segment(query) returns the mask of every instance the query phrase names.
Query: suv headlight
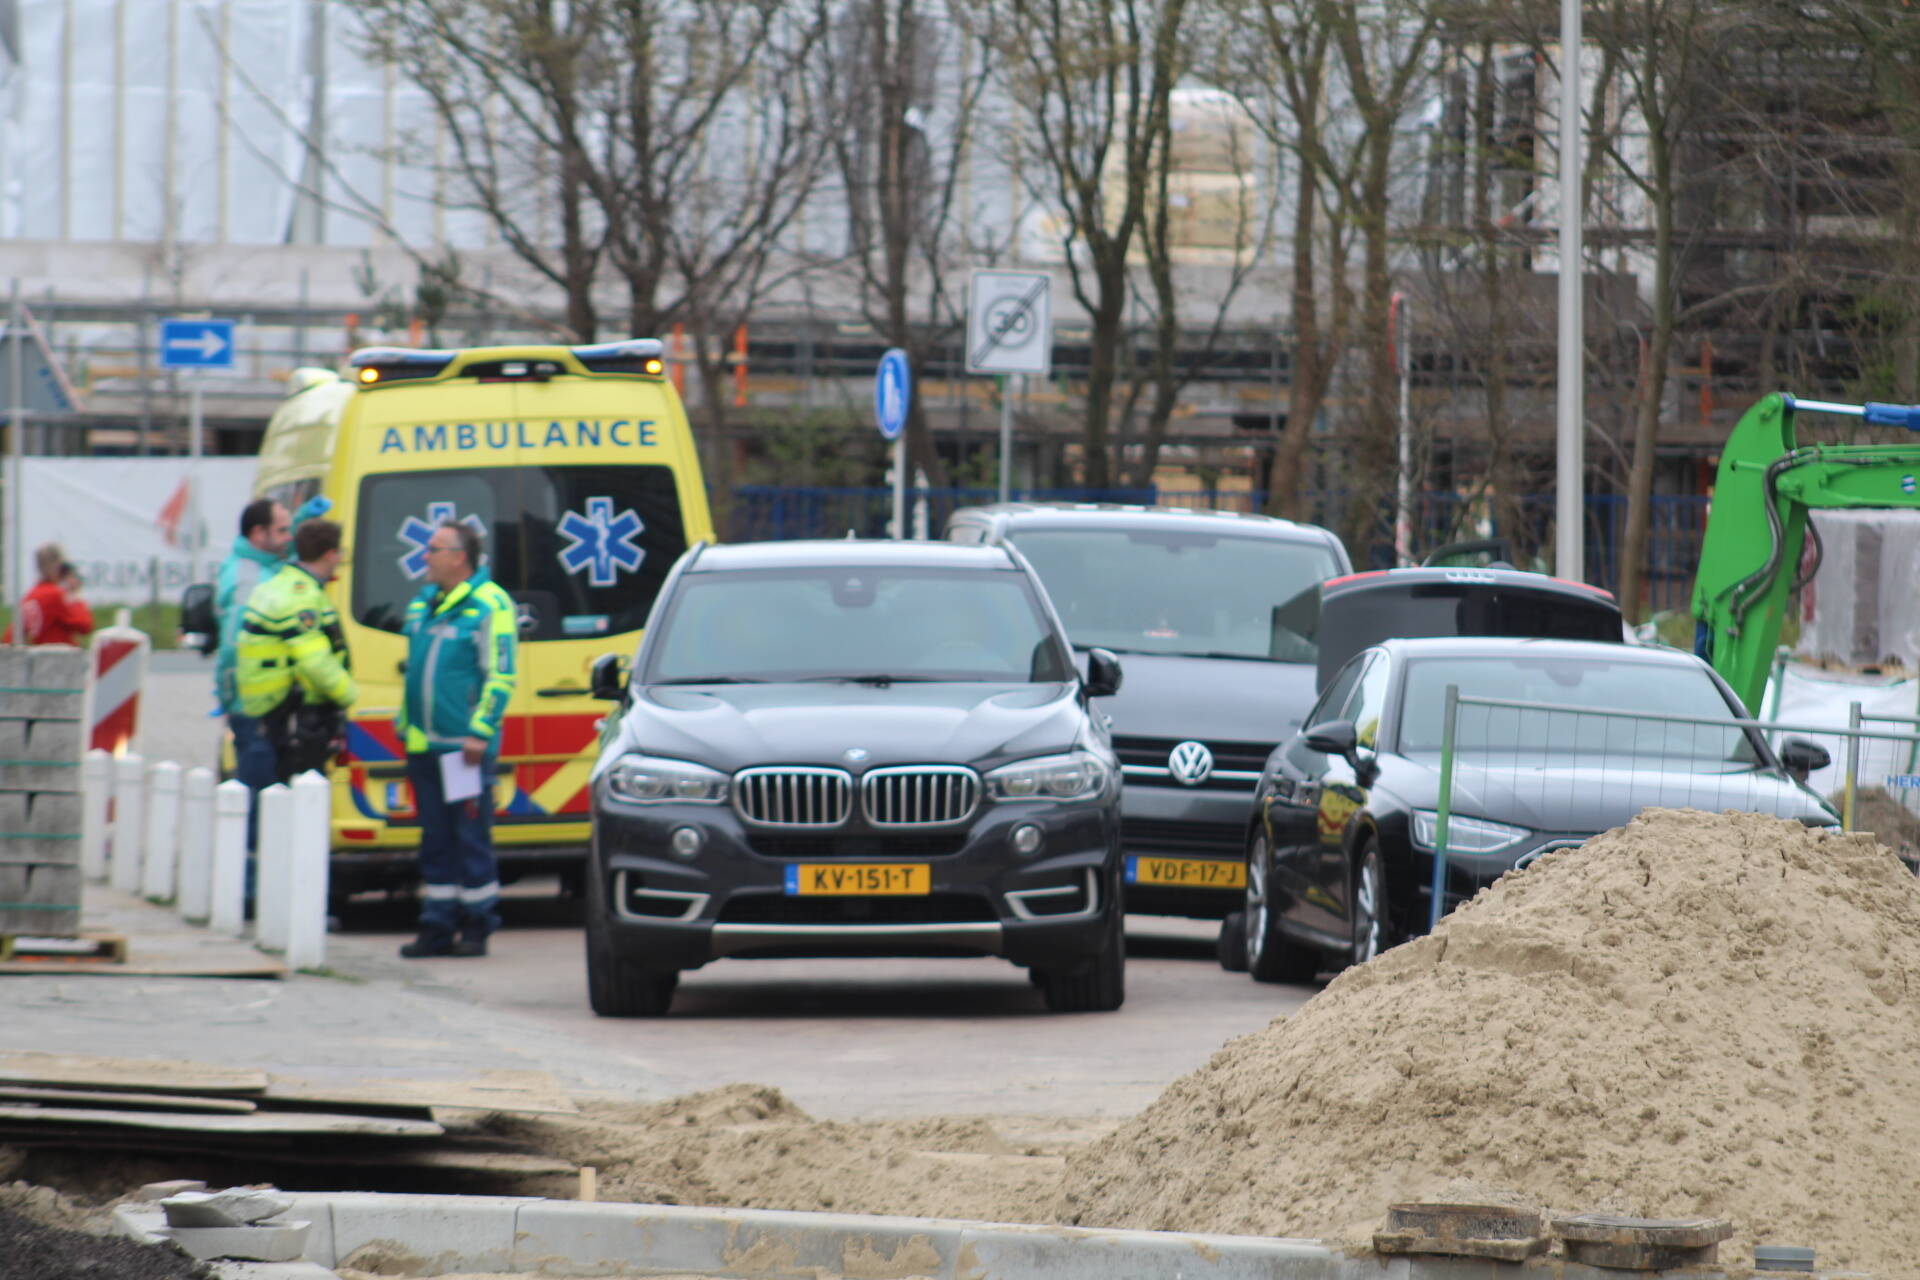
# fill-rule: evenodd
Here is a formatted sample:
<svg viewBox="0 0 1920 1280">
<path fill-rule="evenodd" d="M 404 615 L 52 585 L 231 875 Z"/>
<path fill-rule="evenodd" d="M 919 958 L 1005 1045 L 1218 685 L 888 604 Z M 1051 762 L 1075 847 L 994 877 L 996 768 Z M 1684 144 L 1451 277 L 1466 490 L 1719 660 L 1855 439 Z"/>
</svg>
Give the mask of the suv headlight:
<svg viewBox="0 0 1920 1280">
<path fill-rule="evenodd" d="M 1533 834 L 1528 829 L 1487 820 L 1449 815 L 1448 852 L 1483 854 L 1495 853 L 1514 845 Z M 1428 850 L 1435 849 L 1437 842 L 1438 813 L 1432 810 L 1414 810 L 1413 815 L 1413 838 L 1416 845 Z"/>
<path fill-rule="evenodd" d="M 727 798 L 728 776 L 708 767 L 690 762 L 627 753 L 618 759 L 607 774 L 607 790 L 615 798 L 625 802 L 641 804 L 668 803 L 721 804 Z"/>
<path fill-rule="evenodd" d="M 1092 799 L 1104 794 L 1112 772 L 1103 760 L 1087 752 L 1075 752 L 1023 760 L 990 771 L 984 776 L 988 794 L 997 800 L 1049 800 L 1068 801 Z"/>
</svg>

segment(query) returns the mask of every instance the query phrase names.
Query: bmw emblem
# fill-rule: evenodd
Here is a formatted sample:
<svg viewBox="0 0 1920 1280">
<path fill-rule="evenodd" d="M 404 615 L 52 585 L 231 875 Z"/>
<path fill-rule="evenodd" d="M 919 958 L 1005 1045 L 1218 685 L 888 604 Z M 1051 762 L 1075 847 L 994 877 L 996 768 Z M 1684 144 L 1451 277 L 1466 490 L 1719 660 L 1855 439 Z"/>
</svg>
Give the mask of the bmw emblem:
<svg viewBox="0 0 1920 1280">
<path fill-rule="evenodd" d="M 1214 761 L 1210 750 L 1201 742 L 1189 740 L 1178 744 L 1169 755 L 1168 762 L 1169 771 L 1175 780 L 1187 786 L 1197 786 L 1205 781 L 1213 769 Z"/>
<path fill-rule="evenodd" d="M 865 748 L 854 747 L 846 750 L 843 754 L 843 758 L 850 763 L 861 763 L 868 759 L 869 753 Z"/>
</svg>

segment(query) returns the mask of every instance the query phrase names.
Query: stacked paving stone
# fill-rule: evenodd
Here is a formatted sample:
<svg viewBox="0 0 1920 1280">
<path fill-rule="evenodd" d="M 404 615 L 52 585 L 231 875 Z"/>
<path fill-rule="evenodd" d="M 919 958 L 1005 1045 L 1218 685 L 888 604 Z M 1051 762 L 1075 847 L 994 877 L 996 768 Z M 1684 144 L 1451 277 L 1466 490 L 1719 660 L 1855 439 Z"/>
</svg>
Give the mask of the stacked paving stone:
<svg viewBox="0 0 1920 1280">
<path fill-rule="evenodd" d="M 0 648 L 0 939 L 8 935 L 75 937 L 79 931 L 82 882 L 80 851 L 83 726 L 86 655 L 79 649 L 62 646 Z"/>
</svg>

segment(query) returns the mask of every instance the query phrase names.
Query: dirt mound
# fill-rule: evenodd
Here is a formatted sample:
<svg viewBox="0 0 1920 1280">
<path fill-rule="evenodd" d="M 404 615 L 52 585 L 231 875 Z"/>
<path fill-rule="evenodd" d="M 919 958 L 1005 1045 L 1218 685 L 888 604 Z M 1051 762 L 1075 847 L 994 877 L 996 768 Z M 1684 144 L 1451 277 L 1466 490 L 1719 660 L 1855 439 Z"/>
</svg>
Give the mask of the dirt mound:
<svg viewBox="0 0 1920 1280">
<path fill-rule="evenodd" d="M 1061 1157 L 1012 1149 L 986 1121 L 952 1118 L 857 1124 L 815 1121 L 774 1088 L 734 1085 L 653 1105 L 584 1103 L 579 1117 L 498 1117 L 490 1127 L 544 1152 L 597 1168 L 600 1198 L 611 1201 L 1034 1221 L 1050 1219 L 1063 1163 Z"/>
<path fill-rule="evenodd" d="M 1920 1052 L 1920 884 L 1870 836 L 1823 834 L 1765 816 L 1651 810 L 1631 824 L 1506 877 L 1424 937 L 1343 975 L 1290 1019 L 1234 1041 L 1110 1137 L 1070 1159 L 1065 1185 L 1069 1221 L 1086 1224 L 1367 1240 L 1391 1200 L 1440 1198 L 1467 1180 L 1551 1209 L 1730 1217 L 1738 1232 L 1721 1257 L 1739 1264 L 1757 1242 L 1813 1245 L 1823 1265 L 1899 1275 L 1920 1255 L 1920 1217 L 1911 1212 L 1913 1152 L 1920 1149 L 1920 1102 L 1911 1083 Z"/>
<path fill-rule="evenodd" d="M 0 1280 L 96 1280 L 107 1276 L 119 1280 L 211 1280 L 213 1272 L 171 1244 L 147 1245 L 123 1238 L 107 1237 L 50 1226 L 0 1209 Z"/>
<path fill-rule="evenodd" d="M 1854 829 L 1872 833 L 1879 842 L 1909 863 L 1920 862 L 1920 819 L 1885 788 L 1870 787 L 1857 790 Z M 1837 797 L 1834 803 L 1837 812 L 1840 803 Z"/>
</svg>

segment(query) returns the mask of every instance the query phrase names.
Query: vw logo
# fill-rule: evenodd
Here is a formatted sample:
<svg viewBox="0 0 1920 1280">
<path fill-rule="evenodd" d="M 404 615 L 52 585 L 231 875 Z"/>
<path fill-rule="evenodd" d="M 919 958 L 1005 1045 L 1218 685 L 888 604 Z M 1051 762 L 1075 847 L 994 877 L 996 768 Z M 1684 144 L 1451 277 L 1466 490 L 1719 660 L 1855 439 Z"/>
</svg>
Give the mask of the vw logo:
<svg viewBox="0 0 1920 1280">
<path fill-rule="evenodd" d="M 846 750 L 843 754 L 844 759 L 851 763 L 859 763 L 868 759 L 869 753 L 866 749 L 856 747 Z"/>
<path fill-rule="evenodd" d="M 1211 752 L 1203 743 L 1190 740 L 1179 744 L 1171 752 L 1168 759 L 1169 770 L 1175 779 L 1186 786 L 1196 786 L 1205 781 L 1212 771 L 1214 762 Z"/>
</svg>

